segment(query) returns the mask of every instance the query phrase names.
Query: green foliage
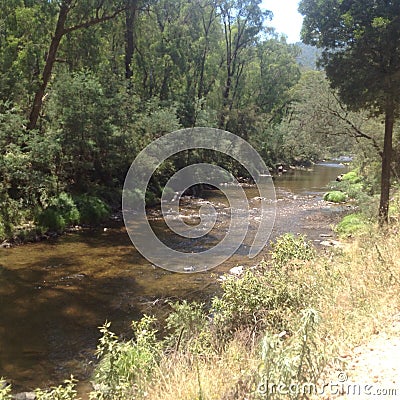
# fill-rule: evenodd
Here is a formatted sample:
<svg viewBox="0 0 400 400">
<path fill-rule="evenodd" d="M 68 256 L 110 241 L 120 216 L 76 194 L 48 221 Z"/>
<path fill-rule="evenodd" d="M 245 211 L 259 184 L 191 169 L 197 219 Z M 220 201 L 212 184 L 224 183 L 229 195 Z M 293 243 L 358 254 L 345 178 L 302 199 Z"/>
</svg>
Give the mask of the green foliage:
<svg viewBox="0 0 400 400">
<path fill-rule="evenodd" d="M 351 214 L 344 217 L 335 228 L 336 232 L 341 236 L 346 237 L 352 236 L 358 233 L 365 231 L 368 225 L 368 222 L 363 214 L 355 213 L 356 214 Z"/>
<path fill-rule="evenodd" d="M 64 230 L 66 226 L 69 226 L 80 222 L 81 217 L 76 205 L 71 196 L 63 192 L 56 197 L 50 199 L 47 207 L 37 215 L 36 220 L 38 225 L 48 230 L 60 232 Z"/>
<path fill-rule="evenodd" d="M 64 230 L 66 226 L 66 222 L 64 218 L 60 212 L 56 209 L 52 208 L 47 208 L 39 213 L 37 217 L 37 223 L 39 227 L 45 230 L 55 231 L 60 233 Z"/>
<path fill-rule="evenodd" d="M 204 309 L 204 304 L 193 302 L 189 303 L 185 300 L 180 302 L 171 303 L 172 311 L 168 316 L 166 320 L 166 325 L 167 329 L 170 333 L 167 339 L 171 347 L 177 350 L 181 347 L 188 349 L 195 348 L 202 344 L 200 342 L 204 337 L 207 324 L 207 316 Z"/>
<path fill-rule="evenodd" d="M 284 157 L 292 163 L 301 163 L 310 160 L 314 161 L 334 155 L 342 155 L 343 149 L 351 152 L 355 142 L 352 137 L 359 133 L 351 127 L 358 127 L 362 117 L 355 113 L 350 113 L 344 109 L 335 92 L 331 89 L 324 73 L 316 71 L 308 71 L 303 73 L 299 81 L 291 90 L 292 101 L 289 107 L 289 111 L 283 120 L 276 135 L 273 131 L 273 137 L 281 135 L 280 151 Z"/>
<path fill-rule="evenodd" d="M 277 238 L 275 242 L 271 244 L 272 249 L 271 258 L 274 266 L 281 268 L 287 266 L 288 263 L 302 262 L 312 260 L 315 256 L 315 250 L 311 242 L 307 241 L 304 235 L 295 235 L 288 233 Z"/>
<path fill-rule="evenodd" d="M 347 198 L 347 194 L 341 191 L 335 190 L 336 191 L 332 191 L 325 193 L 323 199 L 326 201 L 336 203 L 341 203 L 346 202 Z"/>
<path fill-rule="evenodd" d="M 361 182 L 362 181 L 362 177 L 356 172 L 358 171 L 351 171 L 343 175 L 342 180 L 343 181 L 347 182 L 350 184 L 356 184 Z"/>
<path fill-rule="evenodd" d="M 35 389 L 36 400 L 73 400 L 77 398 L 77 392 L 75 388 L 76 381 L 71 375 L 71 379 L 64 381 L 64 385 L 57 386 L 47 390 Z"/>
<path fill-rule="evenodd" d="M 11 389 L 11 385 L 3 385 L 4 382 L 6 382 L 4 378 L 2 377 L 0 377 L 0 400 L 12 400 Z"/>
<path fill-rule="evenodd" d="M 144 316 L 140 321 L 132 322 L 132 328 L 135 334 L 135 340 L 131 340 L 126 342 L 119 342 L 117 336 L 109 330 L 111 324 L 107 321 L 100 329 L 102 336 L 99 341 L 96 353 L 100 361 L 96 368 L 94 376 L 95 384 L 95 389 L 90 395 L 90 399 L 103 400 L 119 400 L 123 398 L 133 398 L 136 393 L 143 393 L 146 381 L 157 364 L 158 356 L 159 358 L 162 343 L 157 340 L 156 335 L 156 330 L 152 327 L 155 321 L 155 317 Z"/>
<path fill-rule="evenodd" d="M 261 364 L 258 371 L 256 398 L 281 399 L 284 392 L 287 399 L 298 399 L 316 392 L 302 391 L 302 388 L 308 388 L 312 390 L 312 384 L 316 388 L 318 379 L 325 366 L 327 361 L 325 357 L 323 345 L 318 330 L 318 325 L 320 321 L 319 313 L 313 309 L 303 309 L 301 313 L 300 327 L 289 338 L 285 338 L 286 332 L 274 335 L 268 332 L 265 334 L 261 342 Z M 276 389 L 280 387 L 284 389 L 280 392 Z M 292 383 L 296 383 L 295 388 Z"/>
<path fill-rule="evenodd" d="M 310 290 L 303 283 L 288 279 L 287 271 L 282 268 L 271 268 L 262 273 L 249 270 L 240 278 L 230 277 L 222 283 L 223 295 L 213 299 L 212 306 L 215 327 L 222 338 L 229 338 L 235 331 L 250 327 L 254 332 L 263 330 L 267 328 L 276 331 L 292 329 L 292 317 L 303 307 L 304 295 Z"/>
<path fill-rule="evenodd" d="M 0 216 L 0 241 L 4 241 L 2 240 L 6 239 L 6 229 L 2 220 Z"/>
<path fill-rule="evenodd" d="M 85 195 L 75 197 L 75 202 L 80 214 L 80 223 L 86 224 L 95 225 L 105 221 L 110 215 L 110 209 L 100 198 L 93 196 Z"/>
<path fill-rule="evenodd" d="M 218 335 L 223 338 L 229 338 L 234 331 L 249 327 L 255 331 L 262 330 L 267 327 L 273 331 L 287 329 L 292 329 L 293 316 L 304 306 L 304 301 L 309 293 L 308 301 L 311 302 L 313 288 L 304 284 L 302 280 L 298 280 L 291 272 L 294 266 L 294 271 L 306 262 L 313 259 L 315 255 L 315 251 L 310 242 L 307 242 L 304 236 L 295 236 L 291 234 L 286 234 L 277 239 L 271 254 L 272 266 L 268 268 L 265 264 L 262 272 L 249 270 L 239 279 L 229 276 L 222 284 L 223 293 L 221 297 L 214 297 L 212 304 L 212 308 L 214 316 L 213 323 Z"/>
<path fill-rule="evenodd" d="M 377 208 L 373 196 L 373 190 L 372 185 L 367 178 L 364 177 L 356 170 L 344 174 L 340 182 L 334 182 L 333 187 L 335 191 L 329 193 L 336 193 L 336 191 L 343 192 L 348 198 L 356 200 L 356 202 L 363 214 L 369 218 L 376 218 L 376 210 Z M 328 198 L 328 201 L 336 201 Z M 337 196 L 340 201 L 340 194 Z M 345 199 L 339 202 L 345 201 Z"/>
<path fill-rule="evenodd" d="M 366 110 L 375 116 L 382 115 L 385 119 L 383 138 L 385 142 L 381 159 L 381 194 L 379 208 L 379 221 L 380 225 L 388 223 L 388 215 L 391 179 L 391 167 L 393 139 L 393 127 L 400 108 L 400 77 L 397 72 L 400 68 L 400 58 L 392 55 L 398 54 L 398 49 L 392 45 L 400 40 L 400 32 L 397 18 L 400 11 L 400 6 L 398 2 L 390 2 L 366 3 L 361 0 L 346 2 L 339 0 L 327 0 L 323 1 L 307 0 L 301 0 L 299 10 L 304 16 L 302 36 L 304 42 L 323 48 L 322 64 L 331 83 L 331 87 L 337 90 L 340 98 L 347 107 L 352 110 Z M 381 150 L 375 140 L 374 144 L 380 153 Z"/>
<path fill-rule="evenodd" d="M 53 137 L 49 134 L 40 135 L 36 132 L 32 132 L 29 136 L 24 129 L 25 122 L 17 107 L 12 107 L 10 103 L 0 103 L 0 221 L 6 237 L 13 237 L 15 228 L 24 223 L 30 222 L 34 217 L 34 210 L 47 204 L 48 198 L 54 196 L 58 181 L 55 175 L 55 158 L 59 146 L 53 141 Z"/>
</svg>

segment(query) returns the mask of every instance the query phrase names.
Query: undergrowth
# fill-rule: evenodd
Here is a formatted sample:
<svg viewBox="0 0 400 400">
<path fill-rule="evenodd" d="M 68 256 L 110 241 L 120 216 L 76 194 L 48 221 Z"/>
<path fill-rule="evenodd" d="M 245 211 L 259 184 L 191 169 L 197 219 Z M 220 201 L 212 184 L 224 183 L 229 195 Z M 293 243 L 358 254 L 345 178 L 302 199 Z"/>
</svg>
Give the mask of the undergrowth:
<svg viewBox="0 0 400 400">
<path fill-rule="evenodd" d="M 352 245 L 329 252 L 316 254 L 311 243 L 302 236 L 285 235 L 276 241 L 269 258 L 256 268 L 249 269 L 240 277 L 227 277 L 222 286 L 222 295 L 214 298 L 209 308 L 200 303 L 178 302 L 170 304 L 171 312 L 165 323 L 165 335 L 161 340 L 157 335 L 154 317 L 146 316 L 132 324 L 134 339 L 121 341 L 111 330 L 110 322 L 101 327 L 102 334 L 97 351 L 99 362 L 93 375 L 94 388 L 89 399 L 111 400 L 146 399 L 156 400 L 183 399 L 296 399 L 309 398 L 321 378 L 337 368 L 347 370 L 341 355 L 367 339 L 384 325 L 387 319 L 398 311 L 400 304 L 400 255 L 399 226 L 394 226 L 386 232 L 371 231 L 352 240 Z M 63 386 L 37 393 L 44 399 L 50 398 L 70 400 L 76 398 L 72 379 Z M 9 400 L 9 387 L 0 390 L 0 400 Z M 296 388 L 282 392 L 279 388 Z"/>
</svg>

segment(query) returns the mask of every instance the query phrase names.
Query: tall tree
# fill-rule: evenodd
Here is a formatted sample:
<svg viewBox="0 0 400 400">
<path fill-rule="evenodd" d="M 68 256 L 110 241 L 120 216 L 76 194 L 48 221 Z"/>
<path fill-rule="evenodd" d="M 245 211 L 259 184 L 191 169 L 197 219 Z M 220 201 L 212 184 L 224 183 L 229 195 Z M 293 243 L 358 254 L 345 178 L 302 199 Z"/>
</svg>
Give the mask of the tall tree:
<svg viewBox="0 0 400 400">
<path fill-rule="evenodd" d="M 125 21 L 125 78 L 130 79 L 133 75 L 133 73 L 131 65 L 135 47 L 134 24 L 135 20 L 137 16 L 138 6 L 138 0 L 126 0 Z"/>
<path fill-rule="evenodd" d="M 400 108 L 400 1 L 377 0 L 366 2 L 362 0 L 302 0 L 299 7 L 300 12 L 305 16 L 303 24 L 302 37 L 305 43 L 323 48 L 322 63 L 333 88 L 337 89 L 342 100 L 352 110 L 368 109 L 375 114 L 383 114 L 385 118 L 384 143 L 382 155 L 381 172 L 381 191 L 379 211 L 379 220 L 381 225 L 386 224 L 388 220 L 391 163 L 392 159 L 392 142 L 394 121 Z"/>
<path fill-rule="evenodd" d="M 249 54 L 245 54 L 249 48 L 257 43 L 261 31 L 266 18 L 271 15 L 270 11 L 262 11 L 260 7 L 261 0 L 225 0 L 220 2 L 219 9 L 223 25 L 225 50 L 225 80 L 223 92 L 223 101 L 219 125 L 220 128 L 226 128 L 228 112 L 232 109 L 235 96 L 235 90 L 238 86 L 242 77 L 245 66 L 249 61 Z"/>
<path fill-rule="evenodd" d="M 42 72 L 41 81 L 35 95 L 30 114 L 27 129 L 31 130 L 35 128 L 39 117 L 43 102 L 43 98 L 52 73 L 53 67 L 56 60 L 57 51 L 60 45 L 62 38 L 67 34 L 77 30 L 85 28 L 110 20 L 114 18 L 125 9 L 125 5 L 120 5 L 117 1 L 116 5 L 108 4 L 103 0 L 96 0 L 88 2 L 84 2 L 77 0 L 62 0 L 60 3 L 58 17 L 55 29 L 47 54 L 45 65 Z M 76 21 L 68 26 L 67 20 L 71 15 L 72 10 L 76 12 L 74 16 Z"/>
</svg>

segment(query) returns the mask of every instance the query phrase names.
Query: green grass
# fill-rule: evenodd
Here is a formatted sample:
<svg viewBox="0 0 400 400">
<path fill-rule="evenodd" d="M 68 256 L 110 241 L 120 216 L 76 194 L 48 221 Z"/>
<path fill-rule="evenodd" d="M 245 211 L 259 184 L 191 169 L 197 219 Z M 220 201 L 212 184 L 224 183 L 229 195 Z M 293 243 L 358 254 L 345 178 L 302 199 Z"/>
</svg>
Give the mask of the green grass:
<svg viewBox="0 0 400 400">
<path fill-rule="evenodd" d="M 358 233 L 364 232 L 368 228 L 369 224 L 364 215 L 360 213 L 354 213 L 356 214 L 351 214 L 344 217 L 335 228 L 336 232 L 342 237 L 347 237 L 352 236 Z"/>
<path fill-rule="evenodd" d="M 337 203 L 342 203 L 346 201 L 347 199 L 347 194 L 341 191 L 329 191 L 331 192 L 327 192 L 324 196 L 324 200 L 327 201 Z"/>
</svg>

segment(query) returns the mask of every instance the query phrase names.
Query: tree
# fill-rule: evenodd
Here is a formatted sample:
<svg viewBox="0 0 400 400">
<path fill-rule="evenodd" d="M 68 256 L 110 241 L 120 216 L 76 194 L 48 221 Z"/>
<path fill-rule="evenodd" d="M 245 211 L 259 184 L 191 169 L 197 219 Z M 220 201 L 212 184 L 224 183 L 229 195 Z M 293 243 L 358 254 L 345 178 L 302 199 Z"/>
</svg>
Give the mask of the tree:
<svg viewBox="0 0 400 400">
<path fill-rule="evenodd" d="M 118 1 L 116 6 L 109 4 L 108 7 L 105 1 L 97 0 L 99 1 L 82 2 L 71 0 L 64 0 L 60 2 L 58 17 L 55 29 L 47 54 L 45 65 L 42 72 L 41 81 L 35 95 L 30 114 L 27 129 L 31 130 L 36 128 L 37 123 L 43 103 L 43 98 L 52 73 L 53 67 L 56 60 L 57 51 L 60 45 L 62 39 L 66 34 L 110 20 L 114 18 L 125 9 L 125 6 L 118 6 Z M 79 20 L 69 26 L 67 20 L 71 13 L 75 9 Z"/>
<path fill-rule="evenodd" d="M 125 76 L 128 80 L 133 76 L 133 72 L 131 66 L 135 45 L 134 29 L 134 25 L 137 14 L 138 4 L 138 0 L 126 0 L 125 21 Z"/>
<path fill-rule="evenodd" d="M 225 0 L 220 2 L 219 9 L 223 26 L 225 50 L 225 80 L 223 92 L 223 101 L 219 124 L 220 128 L 226 129 L 228 114 L 232 109 L 236 94 L 236 91 L 242 78 L 246 63 L 249 63 L 251 56 L 249 52 L 249 48 L 255 45 L 259 39 L 259 35 L 262 30 L 265 19 L 271 16 L 271 11 L 262 11 L 260 7 L 261 0 Z"/>
<path fill-rule="evenodd" d="M 303 24 L 302 37 L 304 42 L 324 49 L 321 62 L 324 67 L 333 88 L 337 89 L 341 99 L 352 110 L 368 109 L 375 115 L 381 114 L 385 116 L 384 144 L 382 153 L 381 174 L 381 192 L 379 210 L 379 221 L 382 226 L 388 222 L 393 128 L 396 116 L 400 108 L 400 2 L 396 1 L 378 0 L 366 2 L 362 0 L 302 0 L 299 6 L 300 12 L 305 16 Z"/>
</svg>

